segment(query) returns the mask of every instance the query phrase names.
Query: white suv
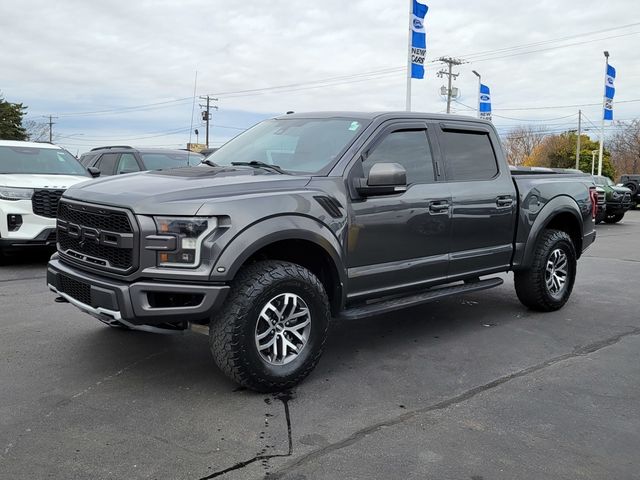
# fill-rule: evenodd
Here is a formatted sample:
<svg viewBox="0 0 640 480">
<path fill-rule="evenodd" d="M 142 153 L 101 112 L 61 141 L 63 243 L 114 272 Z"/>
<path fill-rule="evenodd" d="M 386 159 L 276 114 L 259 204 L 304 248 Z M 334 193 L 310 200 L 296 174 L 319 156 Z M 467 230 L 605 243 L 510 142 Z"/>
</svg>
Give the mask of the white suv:
<svg viewBox="0 0 640 480">
<path fill-rule="evenodd" d="M 85 169 L 69 152 L 55 145 L 29 142 L 0 140 L 0 257 L 4 250 L 14 247 L 55 245 L 56 214 L 58 201 L 65 189 L 74 184 L 91 179 L 91 175 Z"/>
</svg>

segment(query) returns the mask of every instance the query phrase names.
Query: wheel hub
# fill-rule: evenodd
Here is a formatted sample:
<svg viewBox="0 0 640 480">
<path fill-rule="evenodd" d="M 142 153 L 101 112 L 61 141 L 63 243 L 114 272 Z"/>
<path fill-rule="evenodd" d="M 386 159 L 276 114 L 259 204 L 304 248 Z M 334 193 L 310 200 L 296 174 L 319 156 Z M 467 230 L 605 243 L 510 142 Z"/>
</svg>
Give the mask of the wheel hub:
<svg viewBox="0 0 640 480">
<path fill-rule="evenodd" d="M 569 264 L 567 254 L 561 249 L 559 248 L 552 251 L 548 258 L 545 270 L 545 283 L 550 294 L 555 297 L 559 297 L 563 292 L 566 287 L 566 283 L 568 278 L 568 272 Z"/>
<path fill-rule="evenodd" d="M 284 365 L 296 359 L 307 344 L 311 328 L 311 318 L 310 311 L 305 301 L 298 295 L 291 293 L 283 293 L 273 298 L 264 305 L 258 317 L 255 332 L 255 344 L 262 359 L 271 365 Z"/>
</svg>

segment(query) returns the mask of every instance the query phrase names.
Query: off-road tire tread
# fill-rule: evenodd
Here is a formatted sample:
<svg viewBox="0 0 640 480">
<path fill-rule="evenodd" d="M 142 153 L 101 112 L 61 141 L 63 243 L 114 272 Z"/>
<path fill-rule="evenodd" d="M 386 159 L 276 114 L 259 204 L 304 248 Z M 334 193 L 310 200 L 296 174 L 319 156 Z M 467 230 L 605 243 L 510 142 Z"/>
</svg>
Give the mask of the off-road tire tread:
<svg viewBox="0 0 640 480">
<path fill-rule="evenodd" d="M 575 248 L 570 237 L 566 232 L 552 229 L 548 229 L 543 232 L 537 242 L 531 267 L 527 270 L 515 272 L 514 279 L 515 287 L 518 298 L 523 305 L 533 310 L 546 312 L 558 310 L 564 305 L 570 296 L 576 273 L 576 257 Z M 562 301 L 550 300 L 546 294 L 546 290 L 544 277 L 545 267 L 545 260 L 551 249 L 560 241 L 564 241 L 568 243 L 571 251 L 569 260 L 572 265 L 572 275 L 574 276 L 569 287 L 569 291 L 565 295 Z"/>
<path fill-rule="evenodd" d="M 318 362 L 325 344 L 330 318 L 329 301 L 322 283 L 314 274 L 302 266 L 290 262 L 267 260 L 248 265 L 239 271 L 232 283 L 230 292 L 222 308 L 210 322 L 209 343 L 215 363 L 230 378 L 242 386 L 260 392 L 269 392 L 287 390 L 300 382 L 311 372 Z M 263 378 L 255 373 L 250 367 L 243 352 L 245 341 L 242 321 L 240 320 L 262 292 L 274 282 L 286 278 L 295 279 L 315 289 L 322 297 L 327 317 L 326 327 L 321 336 L 321 343 L 305 367 L 292 379 L 286 382 L 274 382 Z"/>
</svg>

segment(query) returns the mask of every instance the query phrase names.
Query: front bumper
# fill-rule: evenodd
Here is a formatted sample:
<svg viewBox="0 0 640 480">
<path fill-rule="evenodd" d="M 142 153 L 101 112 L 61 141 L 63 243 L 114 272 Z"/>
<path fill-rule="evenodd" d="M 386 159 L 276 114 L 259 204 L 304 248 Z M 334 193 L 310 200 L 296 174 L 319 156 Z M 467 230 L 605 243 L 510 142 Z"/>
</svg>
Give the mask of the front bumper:
<svg viewBox="0 0 640 480">
<path fill-rule="evenodd" d="M 109 324 L 121 324 L 127 326 L 170 324 L 207 321 L 213 312 L 220 308 L 229 290 L 228 285 L 199 285 L 151 281 L 126 283 L 93 275 L 69 266 L 61 262 L 55 253 L 49 262 L 47 270 L 47 283 L 50 289 L 81 310 Z M 172 298 L 177 300 L 172 306 Z M 186 303 L 184 299 L 191 299 Z"/>
<path fill-rule="evenodd" d="M 48 246 L 49 247 L 55 247 L 56 243 L 56 232 L 55 228 L 48 228 L 44 230 L 34 238 L 18 238 L 15 236 L 7 238 L 0 238 L 0 247 L 9 248 L 36 247 Z"/>
</svg>

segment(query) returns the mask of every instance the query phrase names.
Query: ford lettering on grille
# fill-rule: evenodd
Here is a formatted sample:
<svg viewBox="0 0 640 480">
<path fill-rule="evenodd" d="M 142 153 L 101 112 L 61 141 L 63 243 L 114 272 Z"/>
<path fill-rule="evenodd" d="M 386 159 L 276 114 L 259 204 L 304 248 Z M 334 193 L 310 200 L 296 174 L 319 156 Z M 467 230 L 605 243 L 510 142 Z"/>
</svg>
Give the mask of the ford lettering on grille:
<svg viewBox="0 0 640 480">
<path fill-rule="evenodd" d="M 111 210 L 100 207 L 61 201 L 59 206 L 57 223 L 58 243 L 58 249 L 63 257 L 69 260 L 86 264 L 94 268 L 99 268 L 120 273 L 127 273 L 134 268 L 134 254 L 136 239 L 129 216 L 123 211 Z"/>
</svg>

